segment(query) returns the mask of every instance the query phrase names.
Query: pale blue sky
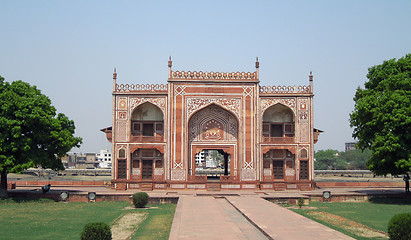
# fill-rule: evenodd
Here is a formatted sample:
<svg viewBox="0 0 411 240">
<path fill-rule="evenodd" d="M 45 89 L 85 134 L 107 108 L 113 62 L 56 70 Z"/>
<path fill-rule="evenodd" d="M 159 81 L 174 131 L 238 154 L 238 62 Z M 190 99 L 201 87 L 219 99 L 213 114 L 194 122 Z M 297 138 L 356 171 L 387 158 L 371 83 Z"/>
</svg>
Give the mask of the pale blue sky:
<svg viewBox="0 0 411 240">
<path fill-rule="evenodd" d="M 72 151 L 95 152 L 110 146 L 99 129 L 111 126 L 112 76 L 113 68 L 117 67 L 118 83 L 167 83 L 167 61 L 170 54 L 173 59 L 173 70 L 225 71 L 254 71 L 255 56 L 260 58 L 260 85 L 308 85 L 308 75 L 311 70 L 314 75 L 314 93 L 315 127 L 325 131 L 316 145 L 316 150 L 329 148 L 343 150 L 345 142 L 352 141 L 348 119 L 354 105 L 353 98 L 356 88 L 365 82 L 368 67 L 379 64 L 386 59 L 399 58 L 411 52 L 411 1 L 180 1 L 10 1 L 0 0 L 0 74 L 8 81 L 22 80 L 37 86 L 45 94 L 49 96 L 57 110 L 65 114 L 76 123 L 76 135 L 84 138 L 82 147 Z"/>
</svg>

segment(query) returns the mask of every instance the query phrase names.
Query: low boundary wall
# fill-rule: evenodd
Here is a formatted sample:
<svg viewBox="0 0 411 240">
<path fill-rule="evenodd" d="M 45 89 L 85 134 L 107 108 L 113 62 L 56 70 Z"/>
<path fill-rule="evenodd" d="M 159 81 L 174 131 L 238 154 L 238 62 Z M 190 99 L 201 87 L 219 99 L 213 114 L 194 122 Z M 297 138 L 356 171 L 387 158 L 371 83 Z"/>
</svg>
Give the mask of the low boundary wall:
<svg viewBox="0 0 411 240">
<path fill-rule="evenodd" d="M 340 188 L 352 187 L 358 187 L 365 188 L 369 187 L 370 188 L 389 187 L 396 188 L 401 187 L 405 187 L 405 186 L 404 182 L 316 182 L 316 186 L 319 188 L 335 188 L 342 187 Z"/>
<path fill-rule="evenodd" d="M 50 184 L 52 186 L 106 186 L 112 184 L 108 181 L 81 181 L 83 180 L 75 181 L 63 181 L 43 180 L 37 180 L 35 181 L 12 181 L 14 182 L 16 187 L 29 187 L 34 186 L 32 187 L 42 186 Z"/>
</svg>

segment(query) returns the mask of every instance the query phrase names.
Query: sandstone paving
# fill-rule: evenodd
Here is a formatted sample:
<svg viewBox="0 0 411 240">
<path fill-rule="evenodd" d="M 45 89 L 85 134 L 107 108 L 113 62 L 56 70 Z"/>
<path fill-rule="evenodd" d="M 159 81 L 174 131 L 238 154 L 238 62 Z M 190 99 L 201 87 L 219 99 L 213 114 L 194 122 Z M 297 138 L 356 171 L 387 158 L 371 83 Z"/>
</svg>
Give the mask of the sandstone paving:
<svg viewBox="0 0 411 240">
<path fill-rule="evenodd" d="M 327 239 L 354 239 L 350 237 L 323 225 L 300 215 L 257 196 L 250 196 L 246 197 L 240 196 L 226 196 L 227 200 L 239 210 L 243 214 L 273 239 L 279 240 L 294 239 L 316 240 Z"/>
<path fill-rule="evenodd" d="M 178 202 L 176 211 L 169 239 L 254 239 L 268 239 L 264 235 L 235 210 L 224 198 L 216 198 L 209 196 L 202 197 L 192 196 L 181 196 Z"/>
</svg>

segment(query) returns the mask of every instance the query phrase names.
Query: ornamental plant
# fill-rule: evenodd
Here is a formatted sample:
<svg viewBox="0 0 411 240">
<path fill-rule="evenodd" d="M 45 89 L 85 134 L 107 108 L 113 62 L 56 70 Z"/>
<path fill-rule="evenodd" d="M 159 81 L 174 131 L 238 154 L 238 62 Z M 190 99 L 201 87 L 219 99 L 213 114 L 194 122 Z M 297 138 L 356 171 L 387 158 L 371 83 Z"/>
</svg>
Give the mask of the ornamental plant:
<svg viewBox="0 0 411 240">
<path fill-rule="evenodd" d="M 391 240 L 407 240 L 411 239 L 411 213 L 399 213 L 401 214 L 394 215 L 390 220 L 388 224 L 388 233 Z"/>
<path fill-rule="evenodd" d="M 111 240 L 112 236 L 110 228 L 106 223 L 102 222 L 93 222 L 85 225 L 82 232 L 81 236 L 81 240 Z"/>
<path fill-rule="evenodd" d="M 302 207 L 304 204 L 304 198 L 300 197 L 299 199 L 298 197 L 297 203 L 299 207 L 299 208 L 303 208 Z"/>
<path fill-rule="evenodd" d="M 148 203 L 149 195 L 147 193 L 143 192 L 139 192 L 134 194 L 133 195 L 132 197 L 133 201 L 133 205 L 137 208 L 141 208 L 146 207 L 144 206 Z"/>
</svg>

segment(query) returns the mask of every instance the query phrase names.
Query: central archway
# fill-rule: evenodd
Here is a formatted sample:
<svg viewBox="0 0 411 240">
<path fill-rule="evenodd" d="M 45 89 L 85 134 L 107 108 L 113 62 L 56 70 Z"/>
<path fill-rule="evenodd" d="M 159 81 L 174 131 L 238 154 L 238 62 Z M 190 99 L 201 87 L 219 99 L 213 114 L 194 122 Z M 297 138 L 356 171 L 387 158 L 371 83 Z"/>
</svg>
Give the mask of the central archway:
<svg viewBox="0 0 411 240">
<path fill-rule="evenodd" d="M 193 114 L 189 121 L 188 132 L 189 130 L 188 138 L 189 137 L 188 145 L 190 159 L 189 160 L 189 171 L 188 175 L 193 179 L 207 180 L 207 176 L 203 174 L 199 174 L 199 168 L 207 168 L 207 165 L 203 166 L 198 164 L 198 160 L 196 163 L 196 154 L 198 159 L 198 154 L 205 150 L 210 151 L 216 151 L 224 157 L 222 173 L 217 175 L 217 177 L 224 177 L 224 179 L 229 179 L 236 176 L 237 160 L 238 125 L 238 120 L 232 113 L 217 105 L 212 104 L 204 108 Z M 219 172 L 218 170 L 214 170 L 214 172 Z"/>
</svg>

